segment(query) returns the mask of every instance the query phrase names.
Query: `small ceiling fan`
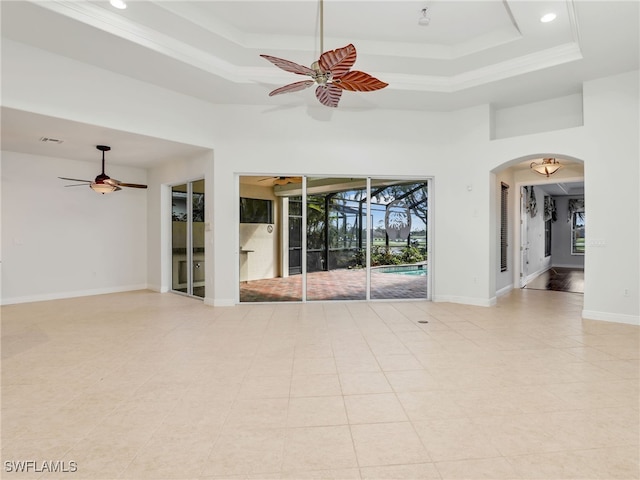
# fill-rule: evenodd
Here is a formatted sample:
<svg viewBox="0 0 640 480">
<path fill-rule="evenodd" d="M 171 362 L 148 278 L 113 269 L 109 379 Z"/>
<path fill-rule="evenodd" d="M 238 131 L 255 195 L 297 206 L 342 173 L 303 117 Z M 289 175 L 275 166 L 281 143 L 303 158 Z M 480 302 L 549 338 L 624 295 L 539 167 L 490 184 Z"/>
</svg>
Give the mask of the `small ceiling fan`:
<svg viewBox="0 0 640 480">
<path fill-rule="evenodd" d="M 354 45 L 350 44 L 344 47 L 322 53 L 318 61 L 313 62 L 310 68 L 291 61 L 268 55 L 259 55 L 278 67 L 288 72 L 311 77 L 312 79 L 297 82 L 280 87 L 270 92 L 269 96 L 303 90 L 315 84 L 318 85 L 315 92 L 317 99 L 324 105 L 330 107 L 337 107 L 343 90 L 367 92 L 381 89 L 389 85 L 367 73 L 360 71 L 350 71 L 356 60 L 357 53 Z M 323 39 L 324 35 L 323 28 L 323 0 L 320 0 L 320 51 L 324 52 Z"/>
<path fill-rule="evenodd" d="M 105 174 L 105 152 L 111 150 L 111 147 L 103 145 L 97 145 L 96 148 L 102 152 L 102 172 L 93 181 L 69 178 L 65 177 L 57 177 L 61 179 L 71 181 L 82 182 L 84 183 L 69 185 L 65 185 L 65 187 L 82 186 L 89 184 L 90 188 L 98 193 L 103 194 L 121 190 L 121 187 L 137 188 L 146 189 L 148 185 L 121 182 L 121 181 L 111 178 Z"/>
<path fill-rule="evenodd" d="M 275 177 L 269 177 L 259 180 L 259 182 L 270 180 L 272 183 L 272 185 L 286 185 L 292 183 L 302 183 L 302 177 L 280 176 Z"/>
</svg>

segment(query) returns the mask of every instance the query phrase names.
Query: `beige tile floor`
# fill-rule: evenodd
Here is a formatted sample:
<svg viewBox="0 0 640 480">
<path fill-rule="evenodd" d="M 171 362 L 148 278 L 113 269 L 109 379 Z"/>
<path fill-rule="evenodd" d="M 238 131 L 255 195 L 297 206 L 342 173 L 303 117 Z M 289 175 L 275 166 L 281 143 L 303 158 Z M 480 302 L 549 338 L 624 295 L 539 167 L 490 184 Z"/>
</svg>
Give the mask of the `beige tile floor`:
<svg viewBox="0 0 640 480">
<path fill-rule="evenodd" d="M 127 479 L 533 479 L 639 479 L 639 328 L 627 325 L 581 320 L 582 296 L 565 292 L 515 291 L 490 308 L 426 302 L 259 304 L 216 309 L 186 297 L 144 291 L 2 307 L 2 478 Z M 8 474 L 7 469 L 30 459 L 42 471 L 46 460 L 68 468 L 74 461 L 78 472 L 74 473 L 29 472 Z"/>
</svg>

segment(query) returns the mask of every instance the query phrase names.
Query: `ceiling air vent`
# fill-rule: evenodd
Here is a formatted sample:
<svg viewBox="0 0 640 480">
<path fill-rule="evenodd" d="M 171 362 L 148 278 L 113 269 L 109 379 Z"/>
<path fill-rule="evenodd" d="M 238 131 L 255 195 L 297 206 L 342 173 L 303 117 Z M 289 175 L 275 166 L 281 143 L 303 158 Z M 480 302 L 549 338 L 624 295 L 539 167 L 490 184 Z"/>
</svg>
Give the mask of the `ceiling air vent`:
<svg viewBox="0 0 640 480">
<path fill-rule="evenodd" d="M 63 143 L 63 140 L 58 139 L 49 137 L 41 137 L 39 140 L 44 143 L 52 143 L 59 144 Z"/>
</svg>

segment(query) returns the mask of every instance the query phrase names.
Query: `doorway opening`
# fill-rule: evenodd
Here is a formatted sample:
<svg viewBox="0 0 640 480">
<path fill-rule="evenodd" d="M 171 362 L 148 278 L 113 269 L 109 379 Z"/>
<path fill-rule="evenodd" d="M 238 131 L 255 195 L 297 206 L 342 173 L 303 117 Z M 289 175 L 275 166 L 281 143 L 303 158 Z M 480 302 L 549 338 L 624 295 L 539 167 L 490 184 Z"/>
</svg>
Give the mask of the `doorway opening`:
<svg viewBox="0 0 640 480">
<path fill-rule="evenodd" d="M 583 180 L 574 182 L 549 183 L 533 185 L 523 185 L 520 192 L 521 204 L 520 213 L 521 225 L 521 261 L 520 288 L 562 291 L 577 293 L 584 293 L 584 268 L 586 217 Z"/>
<path fill-rule="evenodd" d="M 490 281 L 494 289 L 493 299 L 525 286 L 546 269 L 553 267 L 583 268 L 588 249 L 588 244 L 579 258 L 570 254 L 570 233 L 558 231 L 568 226 L 568 199 L 580 197 L 587 202 L 584 162 L 578 158 L 547 152 L 514 158 L 503 163 L 491 171 L 492 239 Z M 531 163 L 544 157 L 554 157 L 561 163 L 562 168 L 548 177 L 536 173 L 530 167 Z M 535 203 L 535 216 L 531 217 L 532 199 Z M 588 287 L 588 279 L 586 275 L 584 284 Z M 532 187 L 534 195 L 531 199 Z M 588 232 L 587 224 L 584 231 Z M 576 267 L 576 262 L 582 263 Z"/>
</svg>

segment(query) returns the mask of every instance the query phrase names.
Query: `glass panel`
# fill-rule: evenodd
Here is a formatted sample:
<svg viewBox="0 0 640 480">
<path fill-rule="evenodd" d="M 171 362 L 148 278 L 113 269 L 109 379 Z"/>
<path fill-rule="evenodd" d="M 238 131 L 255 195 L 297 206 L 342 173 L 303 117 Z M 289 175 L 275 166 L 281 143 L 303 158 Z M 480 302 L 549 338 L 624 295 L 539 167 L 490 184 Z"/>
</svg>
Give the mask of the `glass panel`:
<svg viewBox="0 0 640 480">
<path fill-rule="evenodd" d="M 203 298 L 205 297 L 205 266 L 204 262 L 205 256 L 205 183 L 203 179 L 192 183 L 192 276 L 193 282 L 192 295 Z"/>
<path fill-rule="evenodd" d="M 392 179 L 371 179 L 371 218 L 372 222 L 371 237 L 371 299 L 394 299 L 427 298 L 427 230 L 428 200 L 427 181 L 412 181 Z"/>
<path fill-rule="evenodd" d="M 272 218 L 273 212 L 272 201 L 268 200 L 251 198 L 244 198 L 240 197 L 240 223 L 260 223 L 269 224 L 274 222 Z"/>
<path fill-rule="evenodd" d="M 289 214 L 288 218 L 289 234 L 289 244 L 288 248 L 289 262 L 288 267 L 289 271 L 289 275 L 296 275 L 302 273 L 302 196 L 289 197 L 288 208 Z"/>
<path fill-rule="evenodd" d="M 239 296 L 240 302 L 302 301 L 301 250 L 301 213 L 300 206 L 302 177 L 282 176 L 265 177 L 261 176 L 239 176 L 240 205 L 239 218 Z M 298 213 L 293 201 L 297 197 Z"/>
<path fill-rule="evenodd" d="M 583 255 L 585 252 L 585 212 L 574 212 L 572 215 L 572 246 L 571 255 Z"/>
<path fill-rule="evenodd" d="M 366 300 L 366 233 L 365 229 L 366 211 L 366 180 L 348 178 L 308 178 L 307 186 L 307 300 Z"/>
<path fill-rule="evenodd" d="M 187 293 L 188 289 L 187 244 L 188 207 L 187 200 L 187 184 L 172 186 L 172 290 Z"/>
</svg>

